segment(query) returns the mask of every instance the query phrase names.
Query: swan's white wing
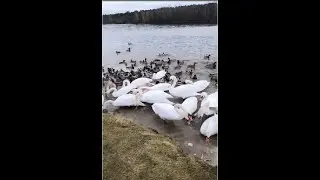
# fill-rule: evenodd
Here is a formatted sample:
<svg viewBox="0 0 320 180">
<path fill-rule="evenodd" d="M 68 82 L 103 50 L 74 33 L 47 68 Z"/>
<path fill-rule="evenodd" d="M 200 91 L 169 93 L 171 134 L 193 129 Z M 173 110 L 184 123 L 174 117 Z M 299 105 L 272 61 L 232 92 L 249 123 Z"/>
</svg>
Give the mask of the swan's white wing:
<svg viewBox="0 0 320 180">
<path fill-rule="evenodd" d="M 130 85 L 123 87 L 117 91 L 113 93 L 114 98 L 115 97 L 118 97 L 126 94 L 132 90 L 133 88 L 134 90 L 134 87 Z"/>
<path fill-rule="evenodd" d="M 155 90 L 159 90 L 166 91 L 170 89 L 171 85 L 168 83 L 161 83 L 157 84 L 151 87 L 150 89 Z"/>
<path fill-rule="evenodd" d="M 209 122 L 210 118 L 213 118 L 211 117 L 207 119 L 203 122 L 203 123 L 200 128 L 200 133 L 205 136 L 209 136 L 210 132 L 209 134 Z"/>
<path fill-rule="evenodd" d="M 197 108 L 197 104 L 198 102 L 196 97 L 190 97 L 185 100 L 184 101 L 182 104 L 182 106 L 189 114 L 193 114 L 196 110 Z"/>
<path fill-rule="evenodd" d="M 166 100 L 168 97 L 172 97 L 172 96 L 160 90 L 153 90 L 149 91 L 143 94 L 142 98 L 140 99 L 144 102 L 153 103 L 157 103 L 166 102 Z"/>
<path fill-rule="evenodd" d="M 163 71 L 160 71 L 153 76 L 153 79 L 160 79 L 164 77 L 166 73 L 166 72 L 162 70 Z"/>
<path fill-rule="evenodd" d="M 198 81 L 193 83 L 193 84 L 197 90 L 197 92 L 203 91 L 205 89 L 209 86 L 210 82 L 205 80 L 200 80 Z"/>
<path fill-rule="evenodd" d="M 199 94 L 195 92 L 197 91 L 196 90 L 192 84 L 188 84 L 186 85 L 182 85 L 175 88 L 171 88 L 169 91 L 171 95 L 172 94 L 174 96 L 185 98 L 197 95 Z"/>
<path fill-rule="evenodd" d="M 176 111 L 173 106 L 165 103 L 154 103 L 152 106 L 153 111 L 158 115 L 159 115 L 161 119 L 170 120 L 181 120 L 182 118 Z"/>
<path fill-rule="evenodd" d="M 127 94 L 123 95 L 117 98 L 113 103 L 114 106 L 131 106 L 135 105 L 134 101 L 135 95 L 130 94 Z"/>
<path fill-rule="evenodd" d="M 219 116 L 215 115 L 211 117 L 214 117 L 210 120 L 209 125 L 209 134 L 210 136 L 214 135 L 218 133 L 218 117 Z"/>
<path fill-rule="evenodd" d="M 210 107 L 218 107 L 218 93 L 216 92 L 214 93 L 209 95 L 207 98 L 210 102 L 209 108 Z"/>
<path fill-rule="evenodd" d="M 200 129 L 200 133 L 208 137 L 212 136 L 213 135 L 218 133 L 218 119 L 217 115 L 215 115 L 211 117 L 204 121 L 205 122 L 201 125 Z"/>
<path fill-rule="evenodd" d="M 130 85 L 133 85 L 131 86 L 136 87 L 144 85 L 148 83 L 152 82 L 152 79 L 148 78 L 139 78 L 137 79 L 133 81 L 132 81 Z"/>
</svg>

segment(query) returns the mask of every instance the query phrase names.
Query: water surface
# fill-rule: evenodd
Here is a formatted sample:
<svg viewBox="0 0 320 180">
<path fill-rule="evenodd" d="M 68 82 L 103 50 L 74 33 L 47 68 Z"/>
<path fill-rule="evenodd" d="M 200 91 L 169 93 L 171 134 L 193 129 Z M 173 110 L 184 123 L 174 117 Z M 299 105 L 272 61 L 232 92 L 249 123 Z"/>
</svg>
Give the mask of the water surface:
<svg viewBox="0 0 320 180">
<path fill-rule="evenodd" d="M 171 55 L 171 58 L 191 60 L 198 60 L 203 59 L 203 56 L 207 54 L 211 54 L 213 58 L 217 58 L 217 46 L 218 36 L 217 26 L 201 25 L 192 25 L 194 26 L 186 25 L 181 26 L 175 25 L 143 25 L 123 24 L 119 25 L 111 24 L 103 25 L 102 30 L 103 34 L 103 63 L 106 65 L 115 65 L 124 59 L 126 60 L 131 59 L 140 61 L 146 57 L 147 59 L 156 58 L 159 53 L 167 53 Z M 131 46 L 131 52 L 126 52 L 127 48 Z M 115 51 L 121 51 L 120 55 L 116 55 Z M 132 43 L 132 45 L 128 45 L 128 43 Z"/>
</svg>

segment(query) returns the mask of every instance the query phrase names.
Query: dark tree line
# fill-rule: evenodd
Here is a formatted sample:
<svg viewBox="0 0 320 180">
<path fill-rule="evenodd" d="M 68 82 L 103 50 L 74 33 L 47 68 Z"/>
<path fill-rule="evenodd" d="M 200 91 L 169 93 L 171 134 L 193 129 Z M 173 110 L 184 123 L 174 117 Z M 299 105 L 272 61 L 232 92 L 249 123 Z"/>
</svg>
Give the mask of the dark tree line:
<svg viewBox="0 0 320 180">
<path fill-rule="evenodd" d="M 194 5 L 175 7 L 168 7 L 150 10 L 146 10 L 130 12 L 114 14 L 110 15 L 103 15 L 103 24 L 217 24 L 217 3 L 208 3 L 210 4 L 198 5 Z"/>
</svg>

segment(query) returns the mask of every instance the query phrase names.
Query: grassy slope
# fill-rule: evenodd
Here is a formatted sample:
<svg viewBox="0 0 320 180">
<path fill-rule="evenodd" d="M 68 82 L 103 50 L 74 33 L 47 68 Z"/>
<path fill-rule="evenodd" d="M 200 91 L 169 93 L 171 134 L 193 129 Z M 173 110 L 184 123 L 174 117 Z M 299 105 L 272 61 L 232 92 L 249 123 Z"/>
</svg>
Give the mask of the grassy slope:
<svg viewBox="0 0 320 180">
<path fill-rule="evenodd" d="M 172 179 L 187 180 L 193 180 L 197 179 L 206 180 L 216 180 L 216 168 L 208 165 L 205 163 L 193 157 L 186 156 L 173 140 L 166 136 L 157 133 L 143 127 L 135 124 L 129 120 L 118 116 L 108 115 L 104 115 L 103 118 L 103 172 L 104 180 L 145 180 L 168 180 Z"/>
</svg>

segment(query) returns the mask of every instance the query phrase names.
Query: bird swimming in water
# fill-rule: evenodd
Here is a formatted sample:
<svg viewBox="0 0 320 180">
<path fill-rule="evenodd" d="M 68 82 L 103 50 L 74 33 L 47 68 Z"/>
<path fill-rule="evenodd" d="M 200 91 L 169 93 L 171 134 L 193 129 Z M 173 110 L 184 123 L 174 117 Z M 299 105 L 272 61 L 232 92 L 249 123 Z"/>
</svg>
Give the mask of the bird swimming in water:
<svg viewBox="0 0 320 180">
<path fill-rule="evenodd" d="M 196 74 L 195 73 L 192 79 L 196 80 L 197 78 Z"/>
</svg>

